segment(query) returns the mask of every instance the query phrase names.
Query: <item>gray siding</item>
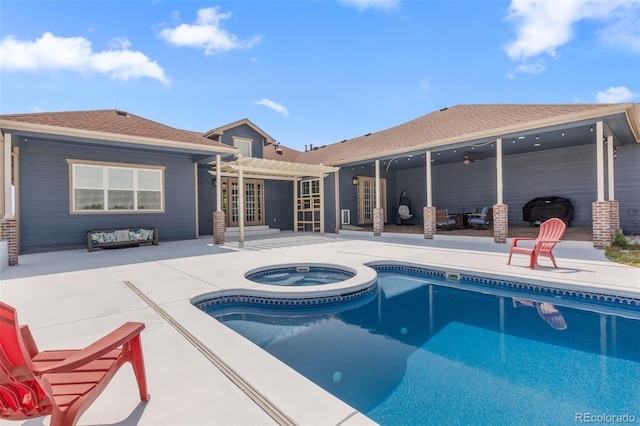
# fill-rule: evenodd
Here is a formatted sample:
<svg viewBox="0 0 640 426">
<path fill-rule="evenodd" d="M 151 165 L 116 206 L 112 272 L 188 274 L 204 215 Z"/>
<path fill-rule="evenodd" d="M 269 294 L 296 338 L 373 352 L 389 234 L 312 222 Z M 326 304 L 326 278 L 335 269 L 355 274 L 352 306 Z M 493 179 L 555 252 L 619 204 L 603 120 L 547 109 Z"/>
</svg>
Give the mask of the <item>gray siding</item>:
<svg viewBox="0 0 640 426">
<path fill-rule="evenodd" d="M 617 146 L 617 157 L 614 162 L 615 186 L 615 198 L 620 202 L 620 222 L 622 230 L 626 234 L 640 235 L 640 144 Z"/>
<path fill-rule="evenodd" d="M 30 140 L 20 144 L 20 243 L 21 253 L 85 246 L 86 231 L 97 229 L 126 228 L 132 226 L 151 226 L 158 227 L 161 241 L 195 238 L 195 196 L 193 163 L 186 157 L 157 154 L 148 152 L 77 145 Z M 165 166 L 165 213 L 107 214 L 70 214 L 69 173 L 67 159 L 75 159 Z"/>
<path fill-rule="evenodd" d="M 293 183 L 288 181 L 266 180 L 265 183 L 265 224 L 272 228 L 277 228 L 281 230 L 293 230 Z"/>
<path fill-rule="evenodd" d="M 215 204 L 216 194 L 216 187 L 212 185 L 215 177 L 207 172 L 212 168 L 209 166 L 198 168 L 198 208 L 199 230 L 199 235 L 213 235 L 213 213 L 216 208 Z"/>
<path fill-rule="evenodd" d="M 246 124 L 243 124 L 239 126 L 224 132 L 221 142 L 227 145 L 233 146 L 233 137 L 239 137 L 253 140 L 252 149 L 252 158 L 263 158 L 263 141 L 264 137 L 250 126 Z"/>
<path fill-rule="evenodd" d="M 596 162 L 596 148 L 593 144 L 578 147 L 557 149 L 528 154 L 505 156 L 503 164 L 504 202 L 509 208 L 509 225 L 514 226 L 525 226 L 529 224 L 523 220 L 522 208 L 530 200 L 537 197 L 555 196 L 569 198 L 574 208 L 573 226 L 592 226 L 592 203 L 597 199 Z M 496 158 L 487 158 L 468 165 L 458 163 L 432 166 L 433 205 L 438 208 L 447 208 L 451 212 L 465 212 L 476 211 L 485 206 L 492 206 L 497 202 L 496 183 Z M 621 226 L 625 233 L 640 234 L 640 144 L 617 146 L 618 155 L 614 163 L 615 179 L 615 197 L 620 203 L 620 214 Z M 424 221 L 422 209 L 426 204 L 425 167 L 417 167 L 381 175 L 387 178 L 389 224 L 397 220 L 397 203 L 403 189 L 412 202 L 413 223 L 420 224 Z M 351 209 L 352 224 L 357 218 L 356 186 L 351 184 L 351 177 L 358 175 L 374 176 L 373 170 L 369 173 L 360 172 L 357 167 L 341 169 L 341 209 Z M 606 193 L 607 185 L 605 176 L 605 199 L 610 199 Z"/>
</svg>

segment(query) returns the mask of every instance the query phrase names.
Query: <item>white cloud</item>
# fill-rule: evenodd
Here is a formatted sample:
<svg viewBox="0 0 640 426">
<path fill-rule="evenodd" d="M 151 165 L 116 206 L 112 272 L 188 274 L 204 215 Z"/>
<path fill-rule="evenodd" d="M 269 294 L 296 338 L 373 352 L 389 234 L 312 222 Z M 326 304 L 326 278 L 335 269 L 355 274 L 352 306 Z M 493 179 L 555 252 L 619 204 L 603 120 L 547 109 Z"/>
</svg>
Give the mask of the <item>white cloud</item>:
<svg viewBox="0 0 640 426">
<path fill-rule="evenodd" d="M 218 7 L 200 9 L 197 14 L 197 18 L 194 24 L 181 24 L 173 28 L 166 28 L 161 31 L 159 35 L 173 45 L 180 47 L 193 47 L 203 49 L 206 55 L 211 55 L 215 53 L 238 49 L 250 48 L 261 40 L 263 36 L 256 36 L 251 39 L 242 41 L 235 35 L 230 33 L 221 27 L 222 21 L 231 17 L 231 12 L 221 14 Z M 174 17 L 179 16 L 174 13 Z"/>
<path fill-rule="evenodd" d="M 103 52 L 93 52 L 91 42 L 81 37 L 57 37 L 47 32 L 40 38 L 33 41 L 21 41 L 12 36 L 5 37 L 0 43 L 0 66 L 3 70 L 10 71 L 66 70 L 84 73 L 93 72 L 108 74 L 112 79 L 126 80 L 144 77 L 156 79 L 164 83 L 170 83 L 164 71 L 156 62 L 151 60 L 141 52 L 128 50 L 131 44 L 128 40 L 121 38 L 112 40 L 111 49 Z"/>
<path fill-rule="evenodd" d="M 569 42 L 573 36 L 573 25 L 582 20 L 600 21 L 602 28 L 598 33 L 602 42 L 619 44 L 629 43 L 626 48 L 639 50 L 638 45 L 640 38 L 637 22 L 640 15 L 640 0 L 512 0 L 506 20 L 515 22 L 517 29 L 517 38 L 506 45 L 505 49 L 510 58 L 514 60 L 523 60 L 543 54 L 555 56 L 557 48 Z"/>
<path fill-rule="evenodd" d="M 255 103 L 253 104 L 265 106 L 283 115 L 284 116 L 288 116 L 289 114 L 287 108 L 271 100 L 267 99 L 262 99 L 258 101 L 253 102 Z"/>
<path fill-rule="evenodd" d="M 596 95 L 596 99 L 598 103 L 617 103 L 632 102 L 638 95 L 630 91 L 627 87 L 623 86 L 619 86 L 617 87 L 611 87 L 604 91 L 599 91 Z"/>
<path fill-rule="evenodd" d="M 520 74 L 540 74 L 546 70 L 546 65 L 544 61 L 540 60 L 536 62 L 528 64 L 523 64 L 519 65 L 515 68 L 508 71 L 507 76 L 511 79 L 515 78 L 515 74 L 519 73 Z"/>
<path fill-rule="evenodd" d="M 338 0 L 338 3 L 349 7 L 353 7 L 361 11 L 369 9 L 388 10 L 392 10 L 397 8 L 400 4 L 400 0 Z"/>
</svg>

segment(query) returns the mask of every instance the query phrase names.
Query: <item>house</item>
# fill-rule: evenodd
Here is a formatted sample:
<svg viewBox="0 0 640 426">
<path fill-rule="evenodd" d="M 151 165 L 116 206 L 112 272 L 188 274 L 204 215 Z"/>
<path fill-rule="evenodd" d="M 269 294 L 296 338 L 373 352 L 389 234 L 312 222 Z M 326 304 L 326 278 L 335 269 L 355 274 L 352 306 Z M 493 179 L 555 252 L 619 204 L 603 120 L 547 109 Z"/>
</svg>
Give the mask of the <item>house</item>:
<svg viewBox="0 0 640 426">
<path fill-rule="evenodd" d="M 338 232 L 343 224 L 373 224 L 374 235 L 383 232 L 385 223 L 399 223 L 397 204 L 402 191 L 412 200 L 413 223 L 424 226 L 426 239 L 434 236 L 436 206 L 463 213 L 487 206 L 493 207 L 495 242 L 505 243 L 509 226 L 523 225 L 522 206 L 531 199 L 543 196 L 569 197 L 574 207 L 573 226 L 593 226 L 594 246 L 608 246 L 614 231 L 621 228 L 627 233 L 640 233 L 640 191 L 636 188 L 640 177 L 640 105 L 626 104 L 512 105 L 460 105 L 436 111 L 395 127 L 301 152 L 283 146 L 247 118 L 203 133 L 180 130 L 123 111 L 113 110 L 0 115 L 2 171 L 0 185 L 1 240 L 8 241 L 10 261 L 16 263 L 18 254 L 83 246 L 88 230 L 135 226 L 157 226 L 164 241 L 214 235 L 217 243 L 223 242 L 225 233 L 236 227 L 241 239 L 250 227 L 260 226 L 299 231 Z M 12 198 L 15 205 L 15 217 L 11 213 Z"/>
</svg>

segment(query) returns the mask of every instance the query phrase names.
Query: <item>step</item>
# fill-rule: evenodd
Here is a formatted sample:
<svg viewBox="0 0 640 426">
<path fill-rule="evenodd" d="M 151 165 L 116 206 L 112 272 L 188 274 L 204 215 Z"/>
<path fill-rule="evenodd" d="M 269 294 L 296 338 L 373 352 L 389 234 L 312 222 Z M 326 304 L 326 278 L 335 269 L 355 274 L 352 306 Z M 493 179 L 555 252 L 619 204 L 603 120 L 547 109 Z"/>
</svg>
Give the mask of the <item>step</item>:
<svg viewBox="0 0 640 426">
<path fill-rule="evenodd" d="M 255 236 L 270 235 L 279 233 L 281 229 L 275 228 L 270 228 L 266 225 L 262 226 L 249 226 L 244 228 L 244 236 Z M 225 237 L 235 237 L 239 236 L 239 227 L 227 227 L 225 233 Z"/>
</svg>

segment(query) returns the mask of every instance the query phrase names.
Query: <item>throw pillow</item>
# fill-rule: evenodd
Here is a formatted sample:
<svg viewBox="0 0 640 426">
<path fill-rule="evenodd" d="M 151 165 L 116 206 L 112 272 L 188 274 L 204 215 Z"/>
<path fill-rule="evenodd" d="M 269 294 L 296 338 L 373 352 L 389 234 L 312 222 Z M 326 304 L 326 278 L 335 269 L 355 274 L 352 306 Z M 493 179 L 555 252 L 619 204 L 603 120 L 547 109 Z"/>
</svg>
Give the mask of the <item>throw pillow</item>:
<svg viewBox="0 0 640 426">
<path fill-rule="evenodd" d="M 130 230 L 129 233 L 130 240 L 135 241 L 143 240 L 141 230 Z"/>
<path fill-rule="evenodd" d="M 109 243 L 116 242 L 116 236 L 115 232 L 111 232 L 109 233 L 105 233 L 104 236 L 104 241 L 105 243 Z"/>
<path fill-rule="evenodd" d="M 93 244 L 97 244 L 104 243 L 105 241 L 105 234 L 103 233 L 91 233 L 91 239 Z"/>
<path fill-rule="evenodd" d="M 116 230 L 115 232 L 116 240 L 117 242 L 126 241 L 130 241 L 129 230 L 127 229 L 125 230 Z"/>
</svg>

